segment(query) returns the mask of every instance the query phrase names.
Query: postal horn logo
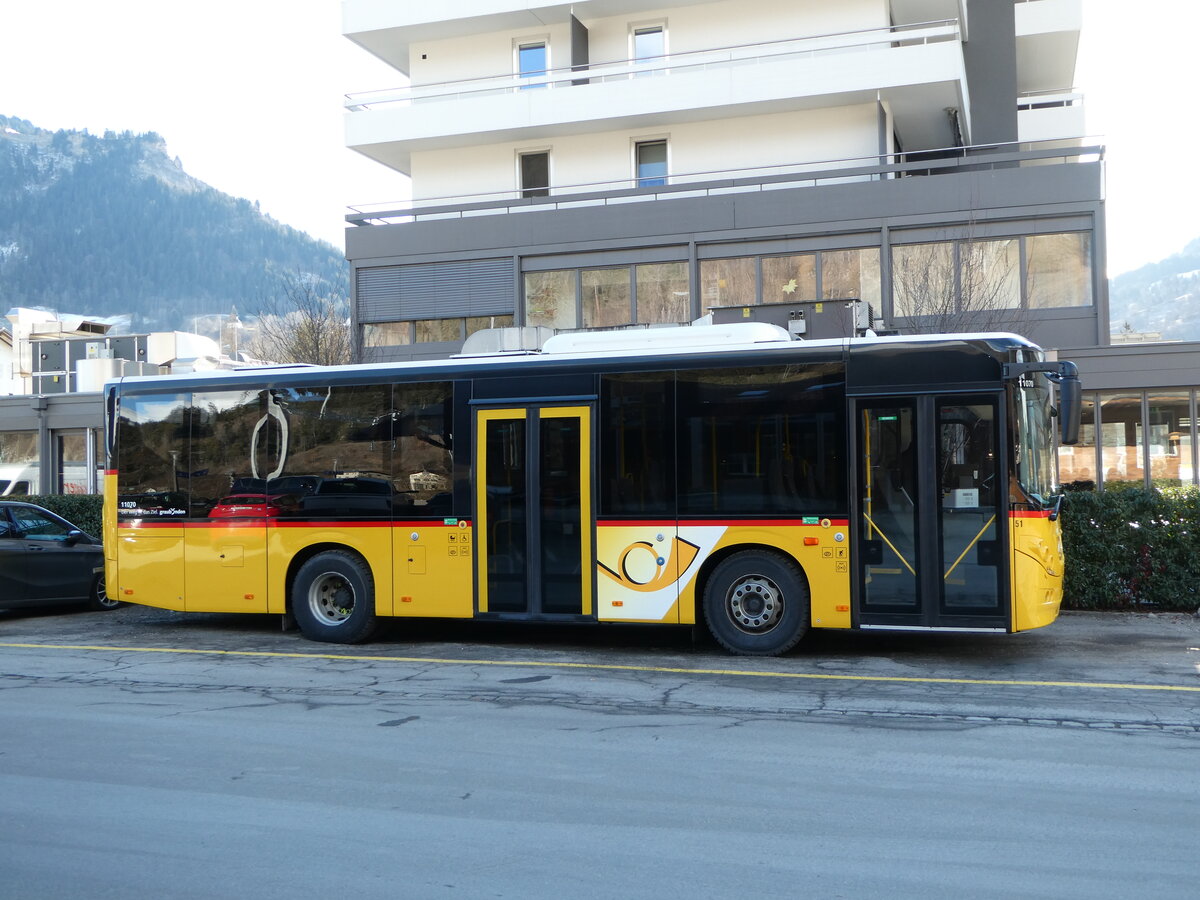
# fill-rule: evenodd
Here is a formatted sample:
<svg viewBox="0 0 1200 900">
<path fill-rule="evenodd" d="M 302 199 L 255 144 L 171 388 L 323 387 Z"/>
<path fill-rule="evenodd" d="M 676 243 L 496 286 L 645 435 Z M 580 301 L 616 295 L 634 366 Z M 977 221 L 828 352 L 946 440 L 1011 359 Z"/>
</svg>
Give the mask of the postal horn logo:
<svg viewBox="0 0 1200 900">
<path fill-rule="evenodd" d="M 677 536 L 673 540 L 669 552 L 664 555 L 650 541 L 636 541 L 621 550 L 615 569 L 598 562 L 598 568 L 601 573 L 629 590 L 648 593 L 660 590 L 676 582 L 695 560 L 701 549 L 696 545 Z M 652 559 L 653 570 L 649 568 Z"/>
</svg>

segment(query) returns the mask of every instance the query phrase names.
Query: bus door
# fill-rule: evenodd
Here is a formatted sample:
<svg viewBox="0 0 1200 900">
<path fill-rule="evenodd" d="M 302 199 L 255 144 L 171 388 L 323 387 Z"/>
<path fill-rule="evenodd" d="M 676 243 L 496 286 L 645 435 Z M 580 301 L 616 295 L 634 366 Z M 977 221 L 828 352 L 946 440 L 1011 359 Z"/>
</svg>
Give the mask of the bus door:
<svg viewBox="0 0 1200 900">
<path fill-rule="evenodd" d="M 505 617 L 594 619 L 591 406 L 531 406 L 475 410 L 475 498 L 476 592 L 479 614 Z"/>
<path fill-rule="evenodd" d="M 861 627 L 1008 631 L 1009 619 L 1003 549 L 1006 497 L 1000 456 L 998 395 L 933 395 L 860 399 L 855 402 L 856 478 L 856 621 Z"/>
</svg>

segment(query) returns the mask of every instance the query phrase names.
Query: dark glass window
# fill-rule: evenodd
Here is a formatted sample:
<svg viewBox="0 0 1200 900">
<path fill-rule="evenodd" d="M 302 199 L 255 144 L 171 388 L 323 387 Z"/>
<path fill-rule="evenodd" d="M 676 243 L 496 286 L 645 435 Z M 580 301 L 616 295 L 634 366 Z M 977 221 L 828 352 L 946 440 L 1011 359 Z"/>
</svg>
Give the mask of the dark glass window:
<svg viewBox="0 0 1200 900">
<path fill-rule="evenodd" d="M 525 153 L 520 155 L 521 196 L 526 198 L 548 196 L 550 180 L 549 171 L 549 152 L 537 152 L 535 153 Z"/>
<path fill-rule="evenodd" d="M 267 391 L 266 413 L 255 448 L 257 472 L 266 473 L 268 494 L 293 497 L 296 514 L 309 518 L 390 518 L 397 495 L 391 477 L 392 439 L 392 400 L 390 386 L 337 386 L 289 388 Z"/>
<path fill-rule="evenodd" d="M 822 364 L 679 372 L 678 379 L 679 506 L 681 514 L 845 514 L 847 501 L 844 423 L 844 377 L 839 364 Z"/>
<path fill-rule="evenodd" d="M 452 426 L 453 416 L 453 391 L 450 382 L 421 384 L 402 384 L 394 387 L 391 431 L 393 436 L 394 483 L 397 491 L 397 506 L 399 515 L 450 515 L 453 484 Z"/>
<path fill-rule="evenodd" d="M 600 516 L 673 517 L 675 513 L 674 480 L 674 373 L 608 375 L 601 379 L 601 421 L 598 430 L 600 450 Z"/>
<path fill-rule="evenodd" d="M 277 504 L 268 502 L 266 480 L 269 470 L 258 467 L 268 463 L 268 454 L 255 454 L 256 443 L 264 439 L 263 430 L 269 424 L 267 392 L 254 390 L 194 393 L 187 414 L 189 422 L 190 448 L 187 469 L 179 477 L 187 481 L 191 496 L 191 508 L 194 516 L 237 518 L 264 516 L 274 514 Z M 264 438 L 278 442 L 278 436 L 271 432 Z"/>
<path fill-rule="evenodd" d="M 667 184 L 667 142 L 663 140 L 636 143 L 635 147 L 637 176 L 639 186 L 659 186 Z"/>
<path fill-rule="evenodd" d="M 187 428 L 185 412 L 190 402 L 189 394 L 163 394 L 143 396 L 126 395 L 121 398 L 118 422 L 118 518 L 122 520 L 169 518 L 182 518 L 189 515 L 189 496 L 187 482 Z"/>
</svg>

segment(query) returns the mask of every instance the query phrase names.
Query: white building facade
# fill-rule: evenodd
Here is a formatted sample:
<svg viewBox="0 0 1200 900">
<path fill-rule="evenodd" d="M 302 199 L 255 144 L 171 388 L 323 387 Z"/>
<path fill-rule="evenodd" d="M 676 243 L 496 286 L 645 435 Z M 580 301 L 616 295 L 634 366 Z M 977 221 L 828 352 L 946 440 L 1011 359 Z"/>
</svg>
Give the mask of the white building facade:
<svg viewBox="0 0 1200 900">
<path fill-rule="evenodd" d="M 1013 3 L 973 0 L 896 0 L 697 2 L 669 6 L 625 0 L 548 4 L 495 1 L 456 3 L 451 10 L 384 0 L 349 0 L 344 5 L 345 35 L 394 67 L 408 86 L 347 96 L 347 145 L 412 179 L 413 203 L 402 208 L 362 209 L 351 216 L 346 248 L 354 269 L 355 325 L 361 347 L 378 358 L 416 358 L 453 353 L 471 331 L 499 323 L 568 329 L 690 321 L 715 306 L 842 298 L 866 299 L 887 325 L 932 324 L 948 314 L 917 294 L 954 294 L 987 271 L 988 299 L 949 300 L 955 316 L 981 306 L 1028 324 L 1021 329 L 1054 346 L 1075 333 L 1096 344 L 1108 330 L 1103 310 L 1102 150 L 1082 142 L 1082 99 L 1072 86 L 1081 15 L 1079 0 Z"/>
<path fill-rule="evenodd" d="M 688 322 L 716 307 L 852 298 L 869 301 L 882 327 L 903 331 L 1013 329 L 1079 363 L 1086 393 L 1084 443 L 1061 458 L 1062 480 L 1195 483 L 1200 353 L 1184 345 L 1108 348 L 1103 147 L 1087 139 L 1083 97 L 1074 83 L 1082 0 L 723 0 L 662 4 L 640 0 L 584 0 L 572 4 L 479 0 L 440 5 L 383 0 L 343 0 L 344 36 L 396 68 L 396 83 L 347 96 L 347 146 L 412 179 L 412 202 L 357 208 L 348 216 L 347 256 L 352 265 L 353 325 L 362 357 L 383 360 L 433 358 L 455 353 L 474 330 L 506 324 L 582 329 Z"/>
</svg>

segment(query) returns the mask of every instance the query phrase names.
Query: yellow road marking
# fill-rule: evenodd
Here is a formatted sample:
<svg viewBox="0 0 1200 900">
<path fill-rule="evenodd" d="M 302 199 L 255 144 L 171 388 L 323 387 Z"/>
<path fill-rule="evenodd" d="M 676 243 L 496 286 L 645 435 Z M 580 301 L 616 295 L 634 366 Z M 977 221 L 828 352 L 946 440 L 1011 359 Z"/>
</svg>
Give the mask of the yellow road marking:
<svg viewBox="0 0 1200 900">
<path fill-rule="evenodd" d="M 969 685 L 1076 688 L 1111 690 L 1188 692 L 1200 692 L 1200 686 L 1123 683 L 921 677 L 816 673 L 770 672 L 730 669 L 717 669 L 590 663 L 358 655 L 354 654 L 305 653 L 174 648 L 130 647 L 95 645 L 68 645 L 0 642 L 0 648 L 41 649 L 207 655 L 238 657 L 308 659 L 476 666 L 530 667 L 701 675 L 736 676 L 783 679 Z"/>
</svg>

